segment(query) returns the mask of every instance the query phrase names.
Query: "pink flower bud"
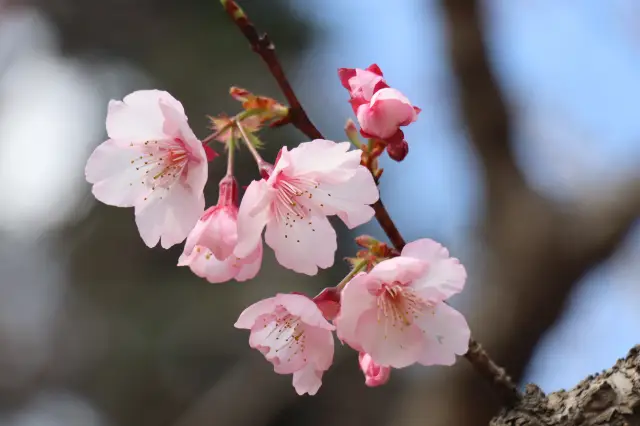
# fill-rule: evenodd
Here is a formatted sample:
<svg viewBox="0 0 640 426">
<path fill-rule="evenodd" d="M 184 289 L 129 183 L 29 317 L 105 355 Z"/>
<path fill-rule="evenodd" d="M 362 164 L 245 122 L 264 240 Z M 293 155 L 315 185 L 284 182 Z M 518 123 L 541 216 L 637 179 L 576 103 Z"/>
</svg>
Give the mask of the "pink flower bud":
<svg viewBox="0 0 640 426">
<path fill-rule="evenodd" d="M 375 363 L 369 354 L 361 352 L 359 355 L 359 361 L 360 367 L 365 376 L 365 384 L 370 387 L 376 387 L 385 384 L 389 379 L 391 371 L 391 368 L 387 366 L 382 366 Z"/>
<path fill-rule="evenodd" d="M 404 140 L 400 141 L 402 142 L 397 142 L 389 143 L 386 148 L 389 157 L 396 161 L 400 162 L 405 158 L 408 153 L 409 149 L 408 143 Z"/>
<path fill-rule="evenodd" d="M 415 121 L 419 113 L 419 109 L 413 107 L 408 98 L 396 89 L 389 88 L 385 88 L 376 92 L 369 102 L 361 104 L 357 108 L 357 118 L 361 128 L 361 133 L 367 137 L 385 140 L 394 139 L 400 130 L 400 126 L 406 126 Z"/>
<path fill-rule="evenodd" d="M 340 308 L 340 291 L 334 287 L 329 287 L 321 291 L 313 300 L 322 312 L 324 317 L 328 320 L 332 320 L 336 317 L 339 312 Z"/>
</svg>

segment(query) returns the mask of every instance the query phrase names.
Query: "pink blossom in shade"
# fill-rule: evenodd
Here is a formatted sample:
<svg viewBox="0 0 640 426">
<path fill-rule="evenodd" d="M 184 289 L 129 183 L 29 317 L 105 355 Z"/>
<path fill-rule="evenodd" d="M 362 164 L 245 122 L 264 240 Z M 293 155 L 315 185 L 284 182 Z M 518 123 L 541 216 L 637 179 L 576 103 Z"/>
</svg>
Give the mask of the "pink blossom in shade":
<svg viewBox="0 0 640 426">
<path fill-rule="evenodd" d="M 356 109 L 356 115 L 361 128 L 362 135 L 369 138 L 375 138 L 383 140 L 400 141 L 405 137 L 399 127 L 408 125 L 417 120 L 420 109 L 413 106 L 406 96 L 396 89 L 388 88 L 383 88 L 376 92 L 370 100 L 365 103 L 352 103 Z"/>
<path fill-rule="evenodd" d="M 351 68 L 339 68 L 338 73 L 339 77 L 343 86 L 349 91 L 351 98 L 355 99 L 359 99 L 363 102 L 368 102 L 377 91 L 388 86 L 383 77 L 382 71 L 375 63 L 365 69 Z"/>
<path fill-rule="evenodd" d="M 251 330 L 249 341 L 251 347 L 259 350 L 274 367 L 274 371 L 279 374 L 293 374 L 293 385 L 297 393 L 301 395 L 305 393 L 312 395 L 316 394 L 321 385 L 322 374 L 333 364 L 334 344 L 332 332 L 335 328 L 323 316 L 316 304 L 306 296 L 297 294 L 279 294 L 274 297 L 257 302 L 243 311 L 235 324 L 236 328 Z"/>
<path fill-rule="evenodd" d="M 96 148 L 88 160 L 85 171 L 87 181 L 93 184 L 92 192 L 96 198 L 106 204 L 121 207 L 134 207 L 137 225 L 142 238 L 149 247 L 155 247 L 160 240 L 162 247 L 167 248 L 184 240 L 204 210 L 204 188 L 207 178 L 207 156 L 203 147 L 190 128 L 182 104 L 166 92 L 155 90 L 136 91 L 125 97 L 123 101 L 111 101 L 109 105 L 106 126 L 109 139 Z"/>
<path fill-rule="evenodd" d="M 375 363 L 369 354 L 361 352 L 359 355 L 359 365 L 365 376 L 365 384 L 370 387 L 376 387 L 385 384 L 389 379 L 391 372 L 391 368 L 387 366 L 382 366 Z"/>
<path fill-rule="evenodd" d="M 212 283 L 219 283 L 231 280 L 244 281 L 255 277 L 260 269 L 262 260 L 262 241 L 245 258 L 239 258 L 233 255 L 237 240 L 237 220 L 238 208 L 236 203 L 237 195 L 237 182 L 233 177 L 227 176 L 220 183 L 219 199 L 217 205 L 207 209 L 188 236 L 183 253 L 178 262 L 178 266 L 189 266 L 196 275 L 207 280 Z"/>
<path fill-rule="evenodd" d="M 370 206 L 379 198 L 378 190 L 369 171 L 360 164 L 361 151 L 349 151 L 350 142 L 338 143 L 326 140 L 316 140 L 301 144 L 289 152 L 285 146 L 281 151 L 278 160 L 267 179 L 252 182 L 247 189 L 240 206 L 238 220 L 238 242 L 233 254 L 239 257 L 247 256 L 260 241 L 262 232 L 266 226 L 265 241 L 273 249 L 280 264 L 297 272 L 313 275 L 317 273 L 318 269 L 332 266 L 337 248 L 336 233 L 326 216 L 338 215 L 350 229 L 370 220 L 375 212 Z"/>
<path fill-rule="evenodd" d="M 376 364 L 400 368 L 416 363 L 427 365 L 453 365 L 456 355 L 463 355 L 468 349 L 470 331 L 464 316 L 443 301 L 462 290 L 466 279 L 466 271 L 457 259 L 450 257 L 448 251 L 437 242 L 427 239 L 421 239 L 406 245 L 400 256 L 379 263 L 370 272 L 357 275 L 343 289 L 341 297 L 341 310 L 336 320 L 337 334 L 340 339 L 359 351 L 368 353 Z"/>
</svg>

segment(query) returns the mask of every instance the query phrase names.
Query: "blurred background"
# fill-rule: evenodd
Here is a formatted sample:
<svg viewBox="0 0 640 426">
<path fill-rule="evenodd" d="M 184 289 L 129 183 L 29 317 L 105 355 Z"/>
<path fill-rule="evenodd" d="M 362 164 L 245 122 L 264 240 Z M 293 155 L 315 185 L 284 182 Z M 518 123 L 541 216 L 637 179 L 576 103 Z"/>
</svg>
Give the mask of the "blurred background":
<svg viewBox="0 0 640 426">
<path fill-rule="evenodd" d="M 283 100 L 269 74 L 215 0 L 0 0 L 0 426 L 91 426 L 486 425 L 498 403 L 463 358 L 454 368 L 416 367 L 394 372 L 389 385 L 366 389 L 354 352 L 337 344 L 336 360 L 316 397 L 297 397 L 287 376 L 279 376 L 247 343 L 248 333 L 232 328 L 237 315 L 249 304 L 280 291 L 316 292 L 337 282 L 348 270 L 341 258 L 353 253 L 352 235 L 340 226 L 341 243 L 335 267 L 310 278 L 277 267 L 269 249 L 259 277 L 250 282 L 212 285 L 175 266 L 182 247 L 149 250 L 137 235 L 132 210 L 98 205 L 84 179 L 84 165 L 91 151 L 106 138 L 104 123 L 107 103 L 137 89 L 164 88 L 183 102 L 197 136 L 207 135 L 205 114 L 236 113 L 239 106 L 227 95 L 229 86 L 236 85 Z M 307 113 L 328 139 L 344 140 L 343 124 L 352 114 L 335 69 L 379 63 L 388 81 L 424 110 L 418 121 L 404 131 L 412 151 L 403 163 L 384 162 L 381 196 L 407 240 L 428 236 L 443 242 L 470 270 L 466 291 L 453 302 L 468 317 L 473 333 L 521 384 L 535 381 L 546 392 L 572 387 L 587 375 L 610 366 L 640 340 L 640 232 L 636 220 L 640 211 L 640 5 L 634 0 L 503 1 L 437 0 L 247 0 L 239 2 L 260 30 L 268 31 Z M 265 131 L 267 159 L 281 147 L 305 141 L 304 136 L 289 128 Z M 224 159 L 211 164 L 207 202 L 216 202 L 217 179 L 224 174 Z M 241 184 L 258 177 L 246 152 L 241 153 Z M 384 238 L 375 221 L 356 231 Z"/>
</svg>

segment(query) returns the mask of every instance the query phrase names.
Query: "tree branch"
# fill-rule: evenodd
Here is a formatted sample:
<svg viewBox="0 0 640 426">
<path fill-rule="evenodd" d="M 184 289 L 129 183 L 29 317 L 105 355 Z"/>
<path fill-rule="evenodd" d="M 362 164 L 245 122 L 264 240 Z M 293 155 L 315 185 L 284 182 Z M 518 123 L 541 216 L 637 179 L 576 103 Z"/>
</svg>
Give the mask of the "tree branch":
<svg viewBox="0 0 640 426">
<path fill-rule="evenodd" d="M 323 139 L 323 136 L 311 121 L 303 108 L 286 76 L 282 67 L 275 53 L 275 47 L 266 33 L 259 35 L 253 24 L 248 18 L 242 9 L 232 0 L 220 0 L 227 13 L 249 42 L 253 51 L 259 55 L 266 64 L 281 90 L 285 96 L 289 105 L 289 117 L 281 122 L 284 123 L 289 122 L 305 134 L 312 139 Z"/>
<path fill-rule="evenodd" d="M 299 101 L 280 64 L 275 52 L 275 47 L 266 33 L 260 37 L 254 26 L 239 6 L 232 0 L 220 0 L 226 11 L 233 20 L 249 42 L 253 50 L 264 60 L 273 76 L 276 80 L 290 104 L 290 113 L 289 122 L 310 138 L 324 138 L 318 129 L 313 125 Z M 508 376 L 490 357 L 480 344 L 471 339 L 470 344 L 470 350 L 466 357 L 480 375 L 488 379 L 499 395 L 503 397 L 505 404 L 509 405 L 518 400 L 520 396 L 516 387 Z M 376 218 L 391 242 L 399 252 L 404 247 L 405 241 L 380 199 L 373 206 Z"/>
</svg>

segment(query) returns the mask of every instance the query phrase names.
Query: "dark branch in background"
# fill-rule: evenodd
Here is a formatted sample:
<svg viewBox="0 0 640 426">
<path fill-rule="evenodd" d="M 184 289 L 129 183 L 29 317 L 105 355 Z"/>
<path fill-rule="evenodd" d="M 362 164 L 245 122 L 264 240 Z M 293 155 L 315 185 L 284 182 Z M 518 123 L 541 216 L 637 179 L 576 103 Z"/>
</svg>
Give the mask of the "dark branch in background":
<svg viewBox="0 0 640 426">
<path fill-rule="evenodd" d="M 630 181 L 608 191 L 609 196 L 602 200 L 587 199 L 572 206 L 560 205 L 540 195 L 528 185 L 513 156 L 513 125 L 506 102 L 491 68 L 486 39 L 482 27 L 481 0 L 441 0 L 447 25 L 450 59 L 459 94 L 461 113 L 472 146 L 478 154 L 486 180 L 486 207 L 483 232 L 488 252 L 482 291 L 489 295 L 470 317 L 476 329 L 473 333 L 480 338 L 496 358 L 519 381 L 539 340 L 561 315 L 571 291 L 585 274 L 612 255 L 628 233 L 640 214 L 640 178 Z M 489 396 L 478 392 L 477 378 L 468 374 L 447 381 L 448 385 L 455 388 L 455 398 L 447 403 L 462 409 L 429 414 L 434 425 L 485 425 L 499 408 Z M 421 402 L 417 400 L 415 417 L 422 415 Z"/>
<path fill-rule="evenodd" d="M 290 113 L 289 122 L 310 138 L 324 138 L 319 130 L 312 124 L 294 92 L 292 87 L 285 75 L 281 65 L 275 53 L 275 47 L 266 34 L 259 36 L 255 28 L 241 8 L 232 0 L 220 0 L 226 11 L 250 43 L 253 51 L 259 54 L 266 63 L 270 71 L 290 103 Z M 470 343 L 470 350 L 465 356 L 478 372 L 491 383 L 506 405 L 510 405 L 519 400 L 520 396 L 515 386 L 509 377 L 489 356 L 479 343 L 471 338 Z M 404 247 L 405 241 L 381 201 L 379 200 L 373 206 L 376 218 L 395 248 L 399 251 Z"/>
</svg>

